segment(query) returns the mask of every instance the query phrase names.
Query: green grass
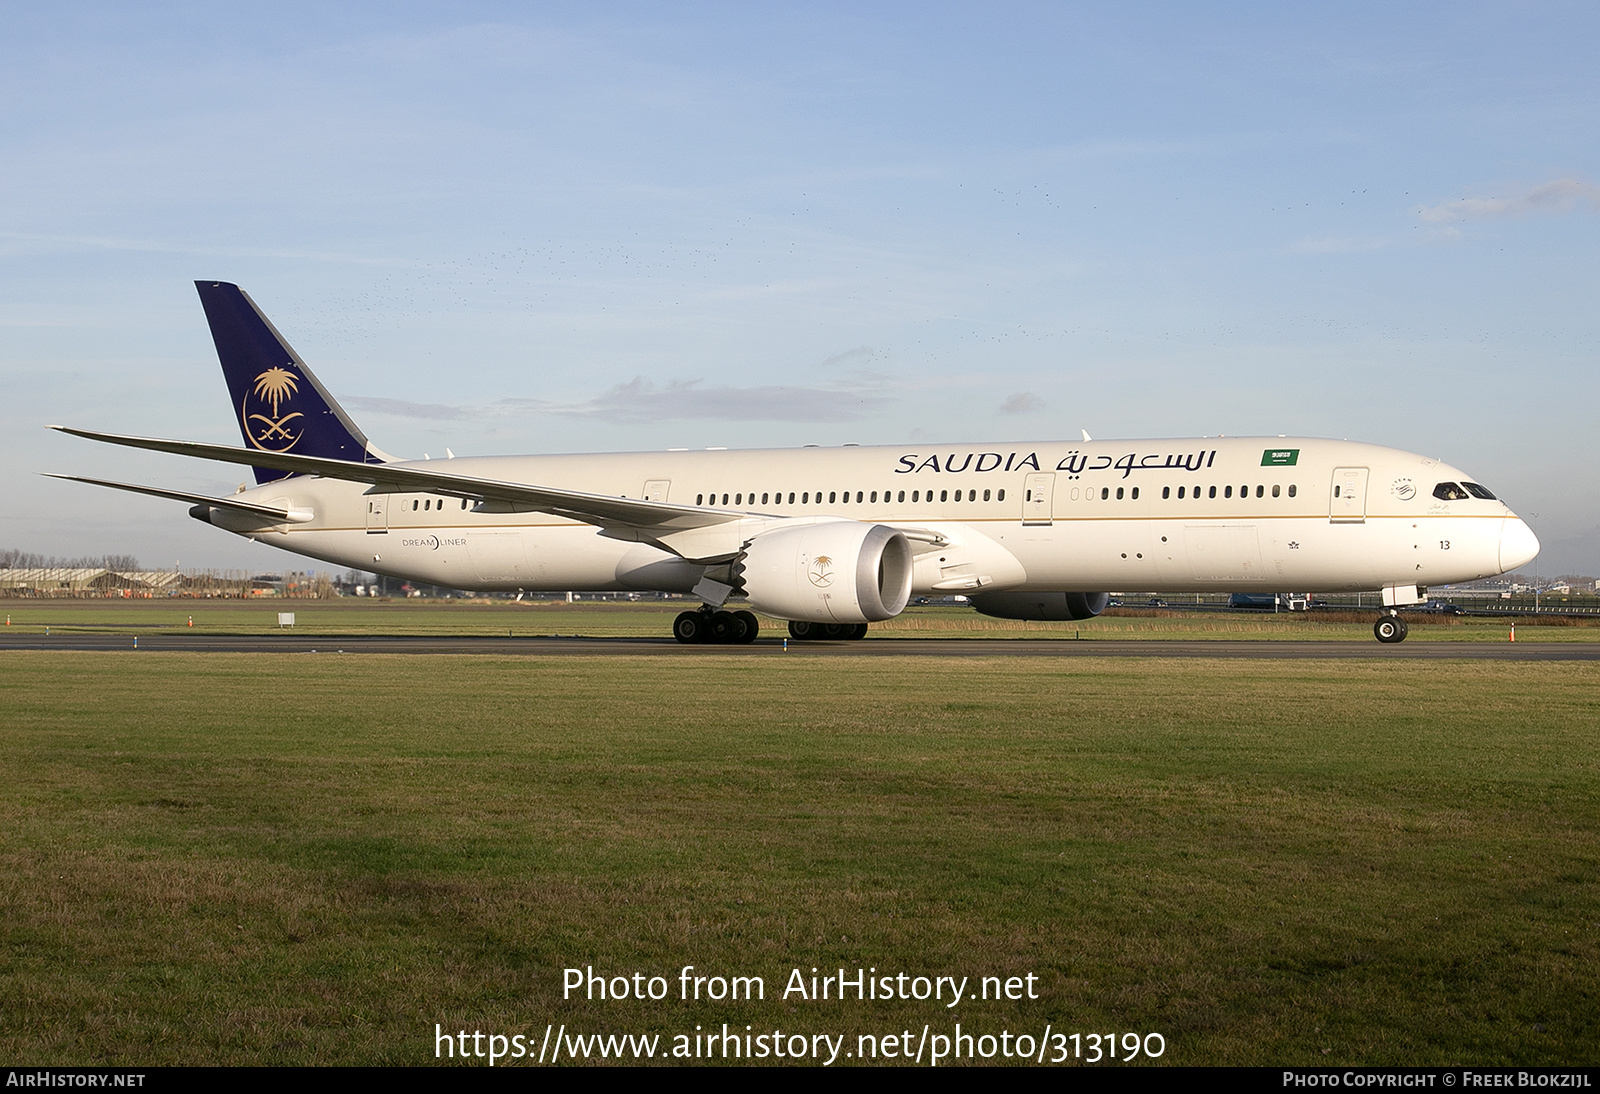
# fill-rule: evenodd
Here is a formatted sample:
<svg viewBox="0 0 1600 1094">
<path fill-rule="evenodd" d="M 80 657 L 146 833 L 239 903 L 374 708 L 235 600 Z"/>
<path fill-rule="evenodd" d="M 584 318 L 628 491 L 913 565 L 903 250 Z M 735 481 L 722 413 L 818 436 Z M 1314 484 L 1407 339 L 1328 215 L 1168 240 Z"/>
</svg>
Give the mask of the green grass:
<svg viewBox="0 0 1600 1094">
<path fill-rule="evenodd" d="M 602 658 L 9 654 L 0 659 L 0 907 L 0 1055 L 25 1064 L 412 1063 L 433 1060 L 433 1027 L 542 1035 L 546 1021 L 584 1032 L 692 1031 L 696 1024 L 837 1033 L 964 1030 L 1160 1031 L 1172 1063 L 1285 1064 L 1595 1063 L 1600 989 L 1600 666 L 1576 663 L 1086 661 L 813 658 L 774 651 L 770 657 Z M 803 1003 L 774 999 L 792 967 L 1039 977 L 1038 1001 L 933 1004 Z M 768 1001 L 740 1005 L 562 1001 L 563 967 L 674 976 L 681 966 L 766 978 Z"/>
<path fill-rule="evenodd" d="M 446 600 L 345 598 L 330 600 L 15 600 L 2 610 L 15 633 L 129 633 L 217 633 L 255 635 L 280 632 L 276 614 L 291 611 L 297 616 L 293 633 L 304 635 L 579 635 L 595 637 L 666 637 L 675 614 L 693 605 L 687 602 L 450 601 Z M 966 607 L 919 606 L 871 629 L 873 638 L 1029 638 L 1344 641 L 1371 641 L 1376 608 L 1366 613 L 1197 613 L 1112 609 L 1118 613 L 1080 622 L 1052 623 L 990 619 Z M 1410 641 L 1506 641 L 1510 620 L 1412 615 Z M 1600 641 L 1600 620 L 1582 620 L 1583 625 L 1516 621 L 1519 641 Z M 785 634 L 783 622 L 763 616 L 762 633 L 770 637 Z"/>
</svg>

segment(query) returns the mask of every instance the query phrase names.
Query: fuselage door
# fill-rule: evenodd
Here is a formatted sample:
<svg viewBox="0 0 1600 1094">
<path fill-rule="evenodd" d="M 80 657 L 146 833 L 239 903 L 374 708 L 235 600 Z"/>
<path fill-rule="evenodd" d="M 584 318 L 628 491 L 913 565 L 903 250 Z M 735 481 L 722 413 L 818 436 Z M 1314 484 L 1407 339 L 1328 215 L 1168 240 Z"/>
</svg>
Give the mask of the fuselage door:
<svg viewBox="0 0 1600 1094">
<path fill-rule="evenodd" d="M 1368 476 L 1368 468 L 1337 468 L 1333 472 L 1329 503 L 1330 507 L 1330 522 L 1335 523 L 1364 523 Z"/>
<path fill-rule="evenodd" d="M 386 503 L 389 495 L 378 494 L 367 496 L 366 530 L 370 534 L 387 533 Z"/>
<path fill-rule="evenodd" d="M 670 485 L 670 480 L 651 480 L 645 483 L 643 500 L 665 503 L 668 499 L 668 493 Z"/>
<path fill-rule="evenodd" d="M 1052 521 L 1052 502 L 1054 475 L 1049 473 L 1026 475 L 1023 500 L 1023 525 L 1050 525 Z"/>
</svg>

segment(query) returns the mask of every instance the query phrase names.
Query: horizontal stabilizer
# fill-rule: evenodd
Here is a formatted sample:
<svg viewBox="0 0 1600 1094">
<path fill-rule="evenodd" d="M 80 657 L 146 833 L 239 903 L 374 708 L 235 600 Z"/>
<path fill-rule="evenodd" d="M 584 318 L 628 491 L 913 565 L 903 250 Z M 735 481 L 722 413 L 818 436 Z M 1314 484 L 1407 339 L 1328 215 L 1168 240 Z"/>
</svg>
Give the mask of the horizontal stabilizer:
<svg viewBox="0 0 1600 1094">
<path fill-rule="evenodd" d="M 124 436 L 53 425 L 49 427 L 75 436 L 124 446 L 370 484 L 369 493 L 433 493 L 485 502 L 504 503 L 524 509 L 567 517 L 608 529 L 627 528 L 656 535 L 687 529 L 713 527 L 752 516 L 748 513 L 610 496 L 452 474 L 405 463 L 367 464 L 312 456 L 254 451 L 217 444 Z M 218 504 L 210 499 L 199 499 L 209 504 Z"/>
<path fill-rule="evenodd" d="M 184 502 L 229 510 L 266 518 L 281 523 L 302 523 L 312 520 L 313 514 L 308 510 L 291 510 L 248 502 L 231 498 L 219 498 L 184 492 L 63 474 L 43 473 L 47 477 L 80 482 Z"/>
</svg>

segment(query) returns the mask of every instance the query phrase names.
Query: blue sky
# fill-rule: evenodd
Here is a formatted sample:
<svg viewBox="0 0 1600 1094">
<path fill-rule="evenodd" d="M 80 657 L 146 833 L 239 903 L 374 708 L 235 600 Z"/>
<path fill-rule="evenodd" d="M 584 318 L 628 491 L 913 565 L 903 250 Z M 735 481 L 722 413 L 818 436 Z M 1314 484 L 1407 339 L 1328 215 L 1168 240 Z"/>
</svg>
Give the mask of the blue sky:
<svg viewBox="0 0 1600 1094">
<path fill-rule="evenodd" d="M 1534 522 L 1546 546 L 1539 572 L 1600 572 L 1600 484 L 1569 469 L 1600 463 L 1595 417 L 1600 248 L 1600 68 L 1592 63 L 1600 9 L 1582 4 L 625 5 L 438 4 L 222 6 L 0 3 L 0 444 L 10 474 L 0 482 L 1 545 L 54 554 L 133 552 L 148 564 L 284 567 L 292 558 L 191 522 L 181 506 L 36 477 L 57 470 L 207 491 L 231 490 L 238 475 L 190 460 L 110 450 L 44 431 L 45 423 L 238 443 L 193 280 L 228 279 L 245 287 L 380 446 L 402 455 L 938 441 L 1277 433 L 1348 437 L 1419 451 L 1464 467 Z"/>
</svg>

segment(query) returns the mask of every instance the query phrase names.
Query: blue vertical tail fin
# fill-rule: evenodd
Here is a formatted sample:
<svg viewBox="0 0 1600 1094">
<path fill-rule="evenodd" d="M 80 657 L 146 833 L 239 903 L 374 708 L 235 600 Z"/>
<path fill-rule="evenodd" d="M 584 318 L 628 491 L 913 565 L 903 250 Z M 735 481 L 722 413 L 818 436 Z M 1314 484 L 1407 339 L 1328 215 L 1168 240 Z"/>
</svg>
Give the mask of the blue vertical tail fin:
<svg viewBox="0 0 1600 1094">
<path fill-rule="evenodd" d="M 391 458 L 374 447 L 245 292 L 230 283 L 199 280 L 197 286 L 246 447 L 268 452 L 284 452 L 367 463 L 389 462 Z M 253 467 L 258 485 L 289 476 L 291 472 Z"/>
</svg>

